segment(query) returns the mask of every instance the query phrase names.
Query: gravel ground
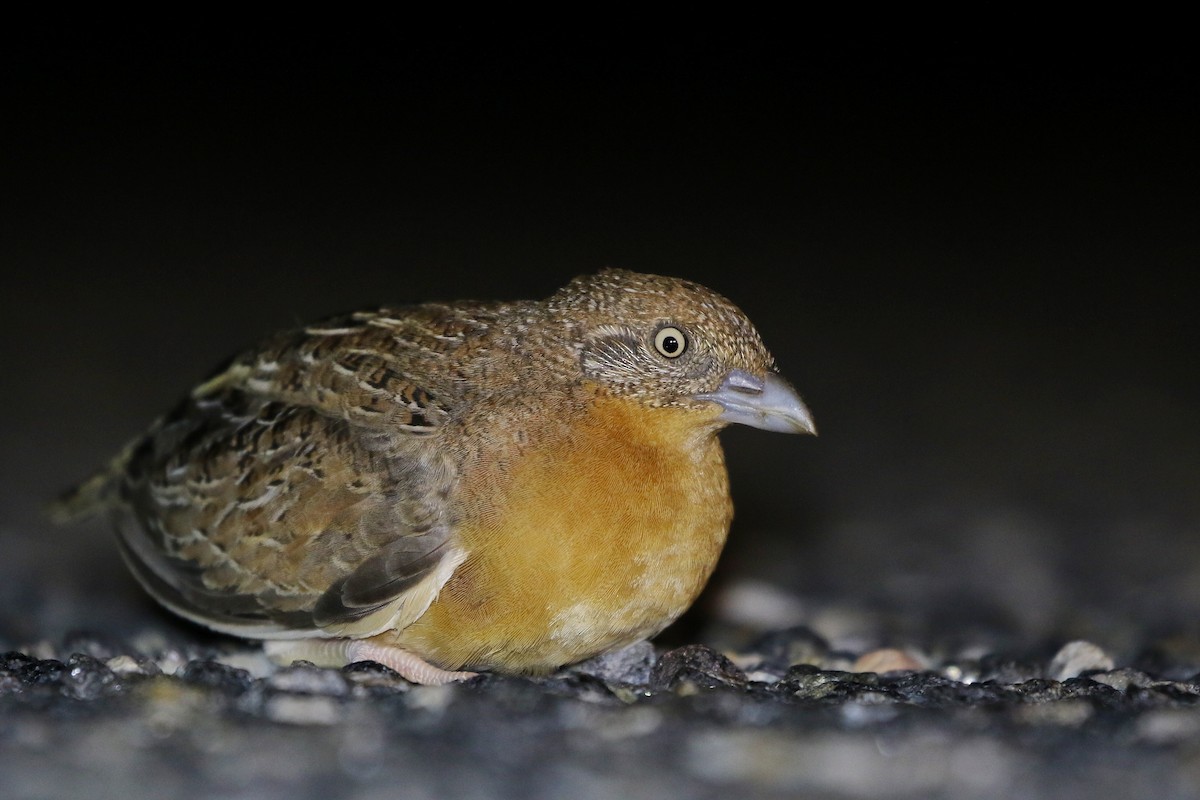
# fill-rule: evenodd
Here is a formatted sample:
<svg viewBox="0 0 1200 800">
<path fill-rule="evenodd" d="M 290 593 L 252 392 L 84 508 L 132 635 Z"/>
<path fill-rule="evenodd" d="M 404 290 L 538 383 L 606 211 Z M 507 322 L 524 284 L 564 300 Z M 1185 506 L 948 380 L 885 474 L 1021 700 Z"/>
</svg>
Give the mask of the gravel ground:
<svg viewBox="0 0 1200 800">
<path fill-rule="evenodd" d="M 1 263 L 6 267 L 0 339 L 0 797 L 507 798 L 1179 798 L 1200 796 L 1200 342 L 1192 277 L 1200 256 L 1200 108 L 1194 43 L 1095 37 L 976 40 L 996 19 L 936 43 L 813 20 L 773 42 L 736 32 L 571 42 L 389 32 L 383 41 L 326 31 L 321 38 L 157 39 L 25 30 L 0 50 Z M 40 506 L 101 463 L 225 357 L 273 330 L 361 306 L 437 299 L 543 297 L 573 275 L 607 265 L 691 277 L 728 295 L 744 308 L 816 415 L 818 439 L 730 431 L 724 436 L 738 516 L 715 579 L 695 609 L 654 644 L 541 681 L 485 676 L 462 686 L 413 688 L 378 666 L 275 668 L 253 647 L 173 621 L 139 593 L 102 525 L 54 529 Z"/>
<path fill-rule="evenodd" d="M 379 665 L 362 662 L 337 671 L 301 664 L 279 669 L 254 647 L 169 645 L 149 634 L 131 646 L 78 636 L 58 652 L 46 645 L 0 656 L 0 787 L 7 798 L 172 796 L 177 797 L 731 797 L 1194 797 L 1200 789 L 1200 679 L 1196 662 L 1158 660 L 1154 668 L 1115 667 L 1112 656 L 1090 642 L 1070 642 L 1050 659 L 1013 660 L 994 655 L 931 660 L 919 670 L 856 673 L 853 654 L 838 653 L 805 627 L 771 633 L 744 650 L 724 655 L 700 644 L 659 652 L 645 644 L 538 681 L 485 675 L 462 686 L 414 687 Z M 913 658 L 894 650 L 878 659 Z"/>
</svg>

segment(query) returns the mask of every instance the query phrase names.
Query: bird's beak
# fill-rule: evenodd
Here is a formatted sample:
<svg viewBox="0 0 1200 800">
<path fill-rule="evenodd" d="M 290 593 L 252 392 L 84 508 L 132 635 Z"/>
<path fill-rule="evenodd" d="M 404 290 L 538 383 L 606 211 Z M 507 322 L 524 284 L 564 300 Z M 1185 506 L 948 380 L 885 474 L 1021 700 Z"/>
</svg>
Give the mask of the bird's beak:
<svg viewBox="0 0 1200 800">
<path fill-rule="evenodd" d="M 772 372 L 760 377 L 739 369 L 732 369 L 715 392 L 694 395 L 694 399 L 719 404 L 723 409 L 718 419 L 728 423 L 738 423 L 773 432 L 816 434 L 816 429 L 810 412 L 797 393 L 782 377 Z"/>
</svg>

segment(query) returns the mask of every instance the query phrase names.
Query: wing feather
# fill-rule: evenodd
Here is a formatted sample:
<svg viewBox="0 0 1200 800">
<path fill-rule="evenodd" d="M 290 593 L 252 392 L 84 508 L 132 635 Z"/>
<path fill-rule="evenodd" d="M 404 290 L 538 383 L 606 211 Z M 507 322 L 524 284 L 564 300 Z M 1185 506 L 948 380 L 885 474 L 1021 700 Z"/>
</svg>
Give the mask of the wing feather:
<svg viewBox="0 0 1200 800">
<path fill-rule="evenodd" d="M 455 403 L 453 380 L 419 382 L 413 375 L 446 373 L 445 365 L 427 363 L 445 355 L 466 337 L 466 322 L 456 328 L 434 309 L 422 315 L 363 314 L 282 336 L 237 359 L 197 389 L 124 455 L 116 471 L 119 500 L 115 505 L 121 548 L 135 575 L 157 599 L 180 614 L 221 631 L 257 638 L 371 634 L 388 626 L 406 626 L 422 614 L 465 555 L 452 541 L 453 523 L 446 502 L 457 476 L 457 465 L 437 440 Z"/>
</svg>

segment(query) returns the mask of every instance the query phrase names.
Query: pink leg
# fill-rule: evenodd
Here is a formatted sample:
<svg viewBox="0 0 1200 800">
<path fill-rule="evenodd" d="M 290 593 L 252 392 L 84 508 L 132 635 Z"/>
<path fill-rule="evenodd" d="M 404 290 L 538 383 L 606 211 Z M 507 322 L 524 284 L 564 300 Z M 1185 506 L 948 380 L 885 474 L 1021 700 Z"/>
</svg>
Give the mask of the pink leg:
<svg viewBox="0 0 1200 800">
<path fill-rule="evenodd" d="M 466 680 L 475 677 L 478 673 L 467 671 L 452 671 L 444 670 L 430 664 L 416 655 L 399 648 L 375 644 L 365 640 L 349 640 L 346 647 L 347 663 L 369 660 L 389 667 L 411 682 L 423 685 L 442 685 L 450 682 Z"/>
<path fill-rule="evenodd" d="M 430 664 L 418 656 L 405 650 L 364 640 L 346 639 L 310 639 L 306 640 L 273 640 L 264 642 L 265 653 L 276 663 L 289 664 L 295 660 L 308 660 L 319 666 L 338 667 L 360 661 L 373 661 L 393 669 L 405 679 L 417 684 L 428 685 L 440 685 L 455 681 L 467 680 L 478 675 L 474 672 L 444 670 Z"/>
</svg>

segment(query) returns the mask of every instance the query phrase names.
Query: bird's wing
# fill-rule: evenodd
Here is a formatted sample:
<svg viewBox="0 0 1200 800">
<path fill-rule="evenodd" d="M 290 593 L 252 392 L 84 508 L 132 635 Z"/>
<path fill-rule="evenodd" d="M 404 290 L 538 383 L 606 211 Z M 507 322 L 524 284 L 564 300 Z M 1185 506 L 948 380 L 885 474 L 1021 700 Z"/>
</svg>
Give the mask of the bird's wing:
<svg viewBox="0 0 1200 800">
<path fill-rule="evenodd" d="M 427 324 L 406 330 L 371 323 L 376 317 L 359 316 L 336 324 L 294 333 L 240 358 L 195 391 L 126 455 L 119 474 L 118 535 L 128 563 L 146 588 L 168 607 L 214 629 L 249 637 L 364 636 L 409 624 L 422 614 L 465 555 L 455 547 L 446 500 L 458 475 L 453 458 L 437 443 L 453 402 L 451 384 L 431 378 L 440 395 L 417 382 L 415 372 L 445 373 L 445 350 L 456 343 L 451 334 L 431 338 Z"/>
</svg>

